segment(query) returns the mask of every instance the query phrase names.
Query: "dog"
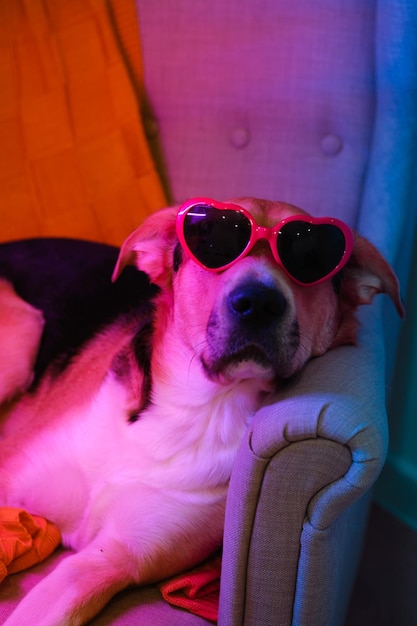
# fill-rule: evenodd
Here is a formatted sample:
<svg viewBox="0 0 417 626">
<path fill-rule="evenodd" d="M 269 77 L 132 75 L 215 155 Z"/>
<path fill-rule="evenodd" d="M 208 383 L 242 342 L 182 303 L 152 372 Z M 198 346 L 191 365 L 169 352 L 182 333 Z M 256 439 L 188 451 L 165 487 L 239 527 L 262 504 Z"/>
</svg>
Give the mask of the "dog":
<svg viewBox="0 0 417 626">
<path fill-rule="evenodd" d="M 61 531 L 63 544 L 75 551 L 25 597 L 7 622 L 8 626 L 82 624 L 93 618 L 117 592 L 132 584 L 147 584 L 165 579 L 202 561 L 221 546 L 228 484 L 235 456 L 249 422 L 262 404 L 273 402 L 281 387 L 311 360 L 340 345 L 356 343 L 357 325 L 355 311 L 360 304 L 370 304 L 377 293 L 388 293 L 400 315 L 404 314 L 397 280 L 389 265 L 369 242 L 335 219 L 315 219 L 291 204 L 250 199 L 221 202 L 197 198 L 179 207 L 169 207 L 149 217 L 123 244 L 114 270 L 112 286 L 107 275 L 108 263 L 88 263 L 76 254 L 68 241 L 50 242 L 54 250 L 44 262 L 42 242 L 7 244 L 0 253 L 0 271 L 7 283 L 6 295 L 0 290 L 1 323 L 8 324 L 4 302 L 18 293 L 34 316 L 33 336 L 28 338 L 28 348 L 22 347 L 21 320 L 15 317 L 7 333 L 23 356 L 14 394 L 9 389 L 0 427 L 0 505 L 20 507 L 53 521 Z M 97 284 L 106 284 L 110 297 L 97 300 Z M 13 254 L 17 245 L 26 245 L 32 256 L 28 263 L 26 253 Z M 81 277 L 94 266 L 91 282 L 87 287 Z M 33 368 L 33 342 L 38 343 L 38 359 Z M 131 271 L 141 280 L 139 286 L 131 281 Z M 125 289 L 114 292 L 129 274 Z M 75 280 L 70 272 L 77 265 Z"/>
</svg>

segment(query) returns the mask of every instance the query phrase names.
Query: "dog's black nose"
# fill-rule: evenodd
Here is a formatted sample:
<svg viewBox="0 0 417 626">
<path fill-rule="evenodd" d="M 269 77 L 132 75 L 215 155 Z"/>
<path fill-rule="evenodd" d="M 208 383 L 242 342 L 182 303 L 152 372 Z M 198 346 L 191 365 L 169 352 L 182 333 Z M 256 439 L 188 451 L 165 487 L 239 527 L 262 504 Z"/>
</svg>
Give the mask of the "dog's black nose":
<svg viewBox="0 0 417 626">
<path fill-rule="evenodd" d="M 241 320 L 247 323 L 260 326 L 267 325 L 275 321 L 285 313 L 287 302 L 284 296 L 278 289 L 269 287 L 259 282 L 249 282 L 238 286 L 229 294 L 228 299 L 231 312 Z"/>
</svg>

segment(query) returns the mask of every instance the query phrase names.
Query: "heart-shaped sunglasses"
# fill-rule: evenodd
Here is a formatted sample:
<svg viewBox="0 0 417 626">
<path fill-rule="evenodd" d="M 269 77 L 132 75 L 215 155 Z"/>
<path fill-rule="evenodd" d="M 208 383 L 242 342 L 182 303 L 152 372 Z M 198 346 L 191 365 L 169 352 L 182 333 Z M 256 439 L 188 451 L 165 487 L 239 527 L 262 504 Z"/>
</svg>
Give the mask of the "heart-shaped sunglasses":
<svg viewBox="0 0 417 626">
<path fill-rule="evenodd" d="M 228 268 L 248 254 L 257 241 L 264 239 L 268 241 L 275 261 L 295 283 L 306 286 L 314 285 L 330 278 L 343 268 L 348 261 L 353 249 L 354 242 L 353 233 L 347 225 L 338 219 L 325 217 L 317 218 L 304 215 L 297 215 L 286 218 L 270 228 L 258 225 L 251 214 L 245 209 L 235 204 L 218 202 L 207 198 L 195 198 L 183 204 L 179 209 L 176 222 L 177 235 L 184 250 L 194 261 L 207 270 L 219 272 Z"/>
</svg>

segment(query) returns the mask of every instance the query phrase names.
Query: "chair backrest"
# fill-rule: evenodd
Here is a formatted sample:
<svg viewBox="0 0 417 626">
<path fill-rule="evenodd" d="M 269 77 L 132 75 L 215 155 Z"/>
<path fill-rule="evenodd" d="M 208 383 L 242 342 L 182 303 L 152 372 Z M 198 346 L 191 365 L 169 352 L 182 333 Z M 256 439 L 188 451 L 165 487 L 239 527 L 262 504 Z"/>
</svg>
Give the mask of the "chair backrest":
<svg viewBox="0 0 417 626">
<path fill-rule="evenodd" d="M 157 4 L 137 0 L 145 69 L 145 79 L 148 104 L 146 116 L 149 132 L 159 144 L 170 195 L 174 201 L 201 195 L 222 199 L 248 195 L 286 201 L 298 205 L 314 214 L 340 217 L 353 225 L 357 223 L 363 184 L 371 146 L 374 109 L 374 3 L 365 3 L 361 0 L 320 0 L 316 2 L 279 0 L 236 0 L 207 2 L 203 0 L 159 0 Z"/>
</svg>

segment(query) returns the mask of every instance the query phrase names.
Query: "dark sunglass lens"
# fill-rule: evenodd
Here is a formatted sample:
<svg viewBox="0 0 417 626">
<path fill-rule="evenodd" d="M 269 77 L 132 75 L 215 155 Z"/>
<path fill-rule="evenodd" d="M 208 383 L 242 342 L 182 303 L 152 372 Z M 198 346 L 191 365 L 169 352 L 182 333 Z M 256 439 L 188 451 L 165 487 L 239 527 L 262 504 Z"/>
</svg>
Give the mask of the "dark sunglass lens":
<svg viewBox="0 0 417 626">
<path fill-rule="evenodd" d="M 292 221 L 284 225 L 279 234 L 277 242 L 279 256 L 286 270 L 297 280 L 306 284 L 313 283 L 327 276 L 335 269 L 342 259 L 345 249 L 345 238 L 342 231 L 336 226 L 332 224 L 312 224 L 302 221 Z"/>
<path fill-rule="evenodd" d="M 251 225 L 246 216 L 238 211 L 217 209 L 203 204 L 192 207 L 184 219 L 184 238 L 191 253 L 205 266 L 210 269 L 216 269 L 226 266 L 238 257 L 245 249 L 250 240 L 251 230 Z"/>
</svg>

